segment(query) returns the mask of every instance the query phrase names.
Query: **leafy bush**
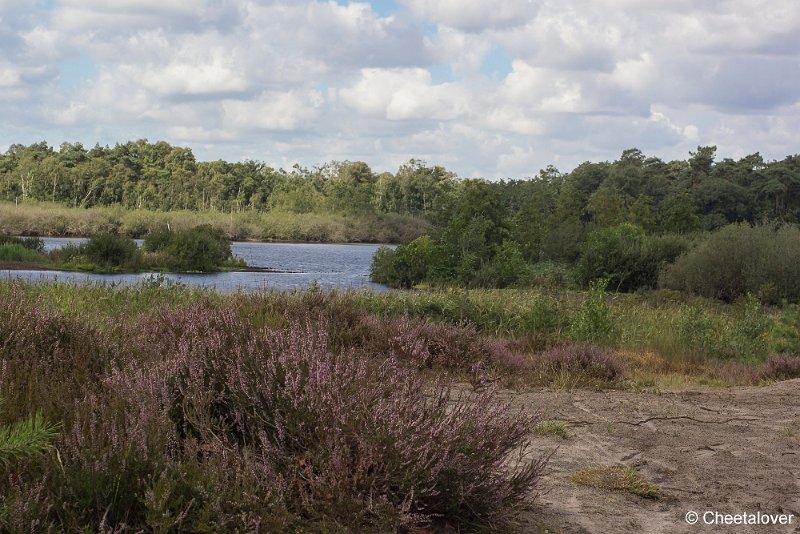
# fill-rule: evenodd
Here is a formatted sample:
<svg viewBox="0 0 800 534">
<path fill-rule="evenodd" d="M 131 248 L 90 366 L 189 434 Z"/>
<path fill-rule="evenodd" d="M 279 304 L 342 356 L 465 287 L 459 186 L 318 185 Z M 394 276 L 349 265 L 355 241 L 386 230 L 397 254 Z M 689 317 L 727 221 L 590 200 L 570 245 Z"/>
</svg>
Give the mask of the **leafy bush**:
<svg viewBox="0 0 800 534">
<path fill-rule="evenodd" d="M 469 374 L 474 381 L 478 383 L 487 378 L 487 373 L 493 369 L 500 368 L 517 372 L 530 368 L 529 361 L 515 354 L 501 340 L 493 340 L 480 334 L 474 326 L 466 322 L 456 325 L 429 322 L 404 316 L 397 319 L 379 319 L 372 317 L 362 319 L 367 333 L 365 350 L 369 354 L 395 358 L 414 367 L 442 369 Z"/>
<path fill-rule="evenodd" d="M 570 326 L 570 337 L 577 341 L 601 342 L 608 340 L 612 333 L 613 327 L 605 290 L 608 281 L 601 279 L 590 283 L 590 288 L 585 302 L 582 309 L 578 310 Z"/>
<path fill-rule="evenodd" d="M 548 261 L 541 261 L 530 266 L 521 285 L 533 287 L 540 287 L 548 290 L 563 289 L 573 287 L 575 284 L 569 265 L 561 263 Z"/>
<path fill-rule="evenodd" d="M 382 246 L 377 249 L 372 258 L 370 268 L 370 281 L 392 286 L 397 278 L 394 262 L 396 254 L 395 250 L 387 246 Z"/>
<path fill-rule="evenodd" d="M 118 267 L 129 266 L 137 260 L 138 256 L 138 247 L 133 239 L 104 232 L 94 235 L 85 243 L 81 247 L 82 255 L 86 256 L 89 260 L 100 265 Z"/>
<path fill-rule="evenodd" d="M 156 252 L 165 248 L 169 243 L 173 235 L 173 233 L 168 226 L 164 226 L 156 229 L 147 234 L 144 239 L 143 246 L 144 250 L 148 252 Z"/>
<path fill-rule="evenodd" d="M 379 248 L 374 255 L 370 270 L 370 279 L 376 282 L 399 288 L 410 288 L 424 280 L 428 272 L 434 252 L 433 240 L 428 235 L 417 238 L 407 245 L 401 245 L 393 250 L 385 246 Z"/>
<path fill-rule="evenodd" d="M 23 420 L 6 425 L 0 425 L 0 466 L 9 466 L 12 462 L 44 452 L 52 447 L 52 442 L 57 435 L 57 426 L 46 421 L 39 413 Z M 2 408 L 2 403 L 0 398 L 0 408 Z"/>
<path fill-rule="evenodd" d="M 693 356 L 699 358 L 710 356 L 720 356 L 720 347 L 722 343 L 720 339 L 721 326 L 709 312 L 702 306 L 696 304 L 689 306 L 680 306 L 677 324 L 677 332 L 683 346 L 687 349 L 685 356 Z"/>
<path fill-rule="evenodd" d="M 785 306 L 781 311 L 771 330 L 767 336 L 770 349 L 777 352 L 791 352 L 800 354 L 800 305 L 793 304 Z"/>
<path fill-rule="evenodd" d="M 491 260 L 475 273 L 472 285 L 479 287 L 486 287 L 503 288 L 513 286 L 528 277 L 530 270 L 528 264 L 524 261 L 519 244 L 511 240 L 505 240 L 496 250 Z"/>
<path fill-rule="evenodd" d="M 779 303 L 784 300 L 791 302 L 800 302 L 800 229 L 793 226 L 783 226 L 776 228 L 767 225 L 751 226 L 744 224 L 736 224 L 727 226 L 716 232 L 690 252 L 683 255 L 663 273 L 660 279 L 660 286 L 686 291 L 690 293 L 731 302 L 749 292 L 755 294 L 766 303 Z"/>
<path fill-rule="evenodd" d="M 201 225 L 191 229 L 172 231 L 168 229 L 159 229 L 149 234 L 145 240 L 145 249 L 151 252 L 160 253 L 161 260 L 167 263 L 168 267 L 175 270 L 186 271 L 213 272 L 217 270 L 232 256 L 230 242 L 221 230 L 207 225 Z"/>
<path fill-rule="evenodd" d="M 629 291 L 641 288 L 651 288 L 656 286 L 660 270 L 688 249 L 688 244 L 685 239 L 675 235 L 649 236 L 638 226 L 628 223 L 594 231 L 589 234 L 582 248 L 581 255 L 576 267 L 577 279 L 585 287 L 593 280 L 601 278 L 608 279 L 610 289 L 620 291 Z"/>
</svg>

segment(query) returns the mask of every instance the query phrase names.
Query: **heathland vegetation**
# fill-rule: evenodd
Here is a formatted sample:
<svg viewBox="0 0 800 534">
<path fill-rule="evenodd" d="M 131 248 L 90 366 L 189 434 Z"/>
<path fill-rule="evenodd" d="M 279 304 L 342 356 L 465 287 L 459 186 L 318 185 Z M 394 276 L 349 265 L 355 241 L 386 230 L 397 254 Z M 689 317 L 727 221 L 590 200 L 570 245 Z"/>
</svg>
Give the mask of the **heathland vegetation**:
<svg viewBox="0 0 800 534">
<path fill-rule="evenodd" d="M 798 307 L 765 308 L 751 296 L 732 305 L 666 292 L 608 298 L 598 286 L 588 293 L 532 290 L 459 290 L 379 294 L 310 292 L 222 295 L 153 281 L 127 288 L 0 282 L 0 525 L 3 531 L 109 529 L 120 531 L 393 531 L 421 527 L 471 530 L 511 528 L 540 477 L 550 448 L 531 449 L 528 436 L 539 431 L 537 416 L 511 409 L 498 395 L 497 385 L 523 390 L 532 386 L 644 389 L 691 384 L 761 384 L 800 376 Z"/>
<path fill-rule="evenodd" d="M 460 180 L 444 169 L 413 160 L 394 173 L 375 174 L 365 163 L 340 162 L 313 169 L 274 170 L 260 163 L 197 163 L 188 149 L 139 141 L 108 148 L 64 144 L 58 152 L 43 144 L 11 147 L 0 159 L 0 232 L 15 235 L 98 235 L 77 255 L 100 264 L 135 262 L 149 256 L 178 270 L 204 270 L 197 249 L 217 263 L 229 258 L 228 238 L 399 242 L 397 249 L 381 248 L 371 264 L 374 280 L 415 291 L 221 294 L 150 280 L 132 288 L 0 281 L 0 531 L 228 531 L 379 532 L 509 530 L 536 490 L 552 447 L 533 446 L 537 435 L 569 440 L 573 423 L 540 418 L 533 407 L 512 410 L 513 394 L 532 387 L 621 389 L 638 392 L 698 385 L 761 385 L 800 376 L 800 156 L 766 163 L 759 155 L 714 162 L 714 147 L 699 147 L 687 161 L 664 162 L 629 149 L 615 162 L 585 163 L 567 174 L 550 167 L 531 179 L 508 181 Z M 606 489 L 634 488 L 641 498 L 660 499 L 663 492 L 628 465 L 586 467 L 554 482 Z M 2 238 L 0 253 L 20 261 L 43 252 L 38 238 Z M 130 248 L 130 237 L 144 237 L 143 249 Z"/>
</svg>

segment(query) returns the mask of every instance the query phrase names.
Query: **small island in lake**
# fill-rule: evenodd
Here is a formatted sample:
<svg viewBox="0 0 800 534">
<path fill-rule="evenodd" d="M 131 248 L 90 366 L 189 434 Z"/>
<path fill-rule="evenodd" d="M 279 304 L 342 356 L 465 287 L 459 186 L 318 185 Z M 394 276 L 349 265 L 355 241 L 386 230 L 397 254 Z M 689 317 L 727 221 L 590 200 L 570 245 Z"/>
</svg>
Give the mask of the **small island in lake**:
<svg viewBox="0 0 800 534">
<path fill-rule="evenodd" d="M 220 230 L 206 224 L 189 229 L 175 230 L 166 227 L 155 230 L 146 236 L 142 248 L 131 238 L 108 233 L 99 233 L 91 237 L 85 243 L 67 245 L 50 251 L 45 251 L 42 239 L 35 237 L 0 236 L 0 267 L 7 269 L 63 270 L 98 273 L 167 272 L 208 273 L 227 271 L 269 271 L 269 269 L 254 268 L 247 265 L 243 259 L 233 257 L 230 242 Z"/>
</svg>

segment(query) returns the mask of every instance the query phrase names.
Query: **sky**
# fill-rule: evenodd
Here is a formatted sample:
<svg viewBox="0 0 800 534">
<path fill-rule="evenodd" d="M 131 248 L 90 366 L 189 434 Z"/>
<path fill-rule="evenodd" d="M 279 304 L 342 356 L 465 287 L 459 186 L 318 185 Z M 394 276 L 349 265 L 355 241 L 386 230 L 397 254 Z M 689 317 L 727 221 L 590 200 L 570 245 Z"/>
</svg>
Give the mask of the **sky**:
<svg viewBox="0 0 800 534">
<path fill-rule="evenodd" d="M 46 141 L 57 148 L 63 141 L 108 145 L 143 138 L 191 147 L 199 161 L 257 159 L 275 167 L 314 166 L 334 160 L 366 161 L 376 172 L 393 171 L 413 157 L 445 167 L 463 177 L 520 178 L 532 176 L 550 164 L 565 172 L 585 161 L 615 161 L 625 149 L 636 148 L 665 160 L 684 159 L 699 146 L 716 145 L 718 157 L 739 158 L 758 151 L 769 161 L 800 153 L 800 7 L 795 0 L 376 0 L 369 2 L 293 0 L 0 0 L 0 152 L 13 144 Z"/>
</svg>

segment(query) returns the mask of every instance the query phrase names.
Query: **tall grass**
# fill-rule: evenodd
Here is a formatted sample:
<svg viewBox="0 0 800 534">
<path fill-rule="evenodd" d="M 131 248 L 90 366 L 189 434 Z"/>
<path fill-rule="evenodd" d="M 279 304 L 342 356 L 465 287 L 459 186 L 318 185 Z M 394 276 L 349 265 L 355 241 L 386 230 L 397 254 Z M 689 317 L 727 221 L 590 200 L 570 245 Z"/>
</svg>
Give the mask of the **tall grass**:
<svg viewBox="0 0 800 534">
<path fill-rule="evenodd" d="M 150 232 L 168 226 L 174 230 L 184 230 L 206 224 L 222 231 L 230 240 L 262 240 L 328 242 L 361 242 L 392 243 L 410 241 L 429 231 L 429 224 L 420 218 L 394 214 L 359 216 L 345 216 L 327 213 L 300 214 L 280 211 L 224 213 L 217 212 L 128 210 L 120 207 L 99 207 L 87 209 L 70 208 L 48 203 L 27 203 L 18 205 L 0 201 L 0 233 L 13 235 L 68 236 L 88 236 L 103 232 L 114 233 L 141 239 Z"/>
<path fill-rule="evenodd" d="M 19 244 L 0 244 L 0 261 L 28 262 L 33 263 L 46 263 L 48 260 L 46 256 L 36 251 Z"/>
</svg>

